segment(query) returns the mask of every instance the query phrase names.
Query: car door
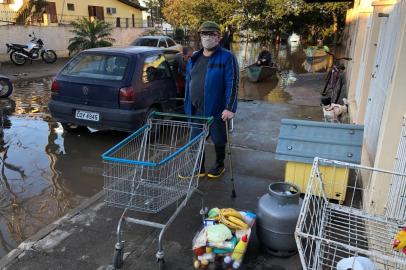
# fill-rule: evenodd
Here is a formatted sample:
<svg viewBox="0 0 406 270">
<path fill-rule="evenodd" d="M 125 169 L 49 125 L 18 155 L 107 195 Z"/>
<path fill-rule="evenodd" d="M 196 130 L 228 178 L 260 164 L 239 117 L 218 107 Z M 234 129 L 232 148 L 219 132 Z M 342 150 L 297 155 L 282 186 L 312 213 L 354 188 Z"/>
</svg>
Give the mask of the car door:
<svg viewBox="0 0 406 270">
<path fill-rule="evenodd" d="M 137 106 L 148 107 L 158 103 L 164 111 L 172 111 L 175 104 L 174 100 L 176 97 L 176 86 L 174 78 L 169 65 L 163 53 L 161 51 L 147 55 L 144 59 L 141 73 L 141 86 L 142 90 L 139 97 L 140 104 Z"/>
</svg>

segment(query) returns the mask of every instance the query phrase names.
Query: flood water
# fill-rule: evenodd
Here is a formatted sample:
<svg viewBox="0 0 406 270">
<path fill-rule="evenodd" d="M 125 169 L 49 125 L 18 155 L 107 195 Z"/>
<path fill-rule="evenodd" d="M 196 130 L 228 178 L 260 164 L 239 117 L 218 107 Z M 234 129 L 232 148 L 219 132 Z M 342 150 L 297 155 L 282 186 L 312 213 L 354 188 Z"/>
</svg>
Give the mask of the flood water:
<svg viewBox="0 0 406 270">
<path fill-rule="evenodd" d="M 270 48 L 273 60 L 280 67 L 280 71 L 275 75 L 270 77 L 259 83 L 252 83 L 247 78 L 246 71 L 246 67 L 256 62 L 256 60 L 261 48 L 259 43 L 234 43 L 232 49 L 236 56 L 241 69 L 239 96 L 240 100 L 261 100 L 273 103 L 286 103 L 291 99 L 290 95 L 283 90 L 288 86 L 296 82 L 298 74 L 317 72 L 326 72 L 328 68 L 332 65 L 332 57 L 327 57 L 314 61 L 306 58 L 306 54 L 300 45 L 294 44 L 292 46 L 286 45 L 278 45 Z"/>
<path fill-rule="evenodd" d="M 20 243 L 45 226 L 56 220 L 102 189 L 103 182 L 101 154 L 129 134 L 117 132 L 88 130 L 78 133 L 64 133 L 60 124 L 51 118 L 47 105 L 50 98 L 50 87 L 51 77 L 38 80 L 15 83 L 15 90 L 9 99 L 0 99 L 0 258 L 6 254 Z M 297 74 L 307 72 L 304 65 L 305 55 L 300 47 L 294 48 L 281 46 L 272 50 L 272 54 L 282 69 L 276 78 L 271 78 L 263 82 L 254 84 L 246 81 L 243 71 L 241 76 L 240 99 L 245 100 L 265 100 L 271 102 L 287 102 L 291 97 L 283 90 L 287 85 L 295 82 Z M 258 44 L 252 44 L 246 49 L 245 44 L 235 44 L 233 49 L 242 68 L 254 62 L 259 51 Z"/>
<path fill-rule="evenodd" d="M 102 162 L 100 157 L 101 153 L 109 148 L 126 135 L 125 133 L 87 131 L 79 134 L 63 133 L 62 127 L 50 117 L 47 105 L 50 98 L 50 78 L 15 84 L 15 90 L 10 99 L 0 99 L 0 258 L 14 248 L 21 242 L 45 226 L 53 222 L 75 207 L 85 199 L 100 191 L 102 187 Z"/>
</svg>

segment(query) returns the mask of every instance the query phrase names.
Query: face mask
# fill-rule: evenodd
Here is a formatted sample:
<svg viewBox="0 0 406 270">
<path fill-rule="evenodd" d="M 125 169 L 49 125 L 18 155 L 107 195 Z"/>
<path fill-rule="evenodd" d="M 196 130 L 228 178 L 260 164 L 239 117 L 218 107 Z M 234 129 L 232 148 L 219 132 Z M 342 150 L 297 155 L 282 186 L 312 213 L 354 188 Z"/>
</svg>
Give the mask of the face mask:
<svg viewBox="0 0 406 270">
<path fill-rule="evenodd" d="M 214 48 L 215 47 L 219 44 L 219 38 L 216 36 L 208 36 L 202 35 L 201 38 L 202 45 L 204 48 L 209 50 Z"/>
</svg>

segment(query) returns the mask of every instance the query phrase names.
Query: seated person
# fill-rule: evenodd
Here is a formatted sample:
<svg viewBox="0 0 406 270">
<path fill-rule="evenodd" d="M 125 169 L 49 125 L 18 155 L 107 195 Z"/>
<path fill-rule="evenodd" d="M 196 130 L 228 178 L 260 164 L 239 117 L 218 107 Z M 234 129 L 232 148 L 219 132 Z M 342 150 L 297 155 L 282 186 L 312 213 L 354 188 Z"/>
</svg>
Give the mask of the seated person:
<svg viewBox="0 0 406 270">
<path fill-rule="evenodd" d="M 256 64 L 259 66 L 271 66 L 272 64 L 272 56 L 266 45 L 263 45 L 262 48 L 262 50 L 259 55 Z"/>
</svg>

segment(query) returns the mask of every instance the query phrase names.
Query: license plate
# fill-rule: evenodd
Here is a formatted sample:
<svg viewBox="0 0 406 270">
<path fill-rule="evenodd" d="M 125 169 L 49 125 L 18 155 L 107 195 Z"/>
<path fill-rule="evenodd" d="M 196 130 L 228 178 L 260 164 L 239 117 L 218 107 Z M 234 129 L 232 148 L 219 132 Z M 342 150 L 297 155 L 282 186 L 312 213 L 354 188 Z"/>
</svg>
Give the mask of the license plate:
<svg viewBox="0 0 406 270">
<path fill-rule="evenodd" d="M 77 119 L 87 120 L 92 121 L 99 121 L 100 119 L 100 114 L 95 112 L 84 111 L 80 110 L 76 110 L 75 117 Z"/>
</svg>

